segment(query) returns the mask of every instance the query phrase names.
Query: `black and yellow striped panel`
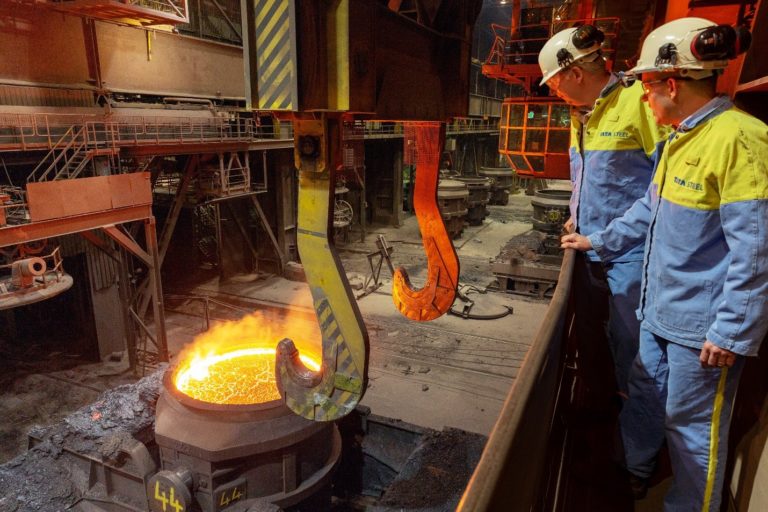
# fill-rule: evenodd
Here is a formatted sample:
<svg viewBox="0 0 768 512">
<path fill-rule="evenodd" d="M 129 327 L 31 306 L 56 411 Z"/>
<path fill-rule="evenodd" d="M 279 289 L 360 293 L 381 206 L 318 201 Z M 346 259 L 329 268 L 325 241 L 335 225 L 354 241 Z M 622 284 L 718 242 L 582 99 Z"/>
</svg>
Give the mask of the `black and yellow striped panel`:
<svg viewBox="0 0 768 512">
<path fill-rule="evenodd" d="M 255 0 L 256 68 L 257 66 L 258 108 L 266 110 L 298 110 L 297 70 L 295 22 L 295 7 L 294 0 Z"/>
</svg>

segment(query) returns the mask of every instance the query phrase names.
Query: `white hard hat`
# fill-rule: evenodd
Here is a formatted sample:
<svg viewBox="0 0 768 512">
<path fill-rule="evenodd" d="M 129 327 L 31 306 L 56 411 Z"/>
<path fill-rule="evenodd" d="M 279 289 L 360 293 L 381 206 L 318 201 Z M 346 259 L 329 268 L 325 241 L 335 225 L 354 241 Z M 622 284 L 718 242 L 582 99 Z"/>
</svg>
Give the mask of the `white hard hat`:
<svg viewBox="0 0 768 512">
<path fill-rule="evenodd" d="M 540 83 L 544 84 L 560 71 L 579 61 L 591 56 L 593 61 L 598 55 L 605 36 L 601 31 L 590 25 L 583 25 L 579 27 L 570 28 L 560 31 L 547 41 L 539 53 L 538 61 L 543 77 Z"/>
<path fill-rule="evenodd" d="M 719 70 L 726 68 L 731 51 L 726 48 L 727 44 L 733 45 L 735 40 L 730 40 L 730 34 L 717 34 L 716 31 L 734 30 L 730 27 L 716 24 L 704 18 L 688 17 L 671 21 L 653 30 L 644 41 L 637 65 L 628 71 L 627 75 L 636 75 L 644 73 L 653 72 L 681 70 L 681 74 L 696 79 L 706 78 Z M 719 52 L 713 53 L 709 50 L 716 44 Z"/>
</svg>

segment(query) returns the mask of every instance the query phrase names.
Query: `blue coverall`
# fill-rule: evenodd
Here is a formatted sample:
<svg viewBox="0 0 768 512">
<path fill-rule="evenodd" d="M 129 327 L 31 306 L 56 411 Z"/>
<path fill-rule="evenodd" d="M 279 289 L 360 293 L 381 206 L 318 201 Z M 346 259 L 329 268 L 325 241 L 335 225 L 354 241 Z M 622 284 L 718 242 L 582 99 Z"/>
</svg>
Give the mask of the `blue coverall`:
<svg viewBox="0 0 768 512">
<path fill-rule="evenodd" d="M 643 94 L 641 85 L 637 83 L 627 88 L 621 86 L 617 75 L 612 75 L 590 113 L 572 116 L 570 158 L 572 189 L 570 212 L 577 232 L 587 235 L 605 228 L 610 221 L 624 214 L 636 200 L 643 196 L 651 180 L 657 152 L 669 130 L 657 126 L 646 103 L 640 100 Z M 608 304 L 608 342 L 612 353 L 618 390 L 625 393 L 629 369 L 637 352 L 639 327 L 635 312 L 639 299 L 642 258 L 642 240 L 638 240 L 635 247 L 615 259 L 604 268 L 594 250 L 586 254 L 587 262 L 579 261 L 576 272 L 576 302 L 587 309 L 576 316 L 590 316 L 591 325 L 580 329 L 580 355 L 600 348 L 584 346 L 599 339 L 601 334 L 593 331 L 606 329 L 599 319 L 595 322 L 595 316 L 606 297 Z M 601 289 L 610 288 L 610 296 L 599 293 Z M 600 377 L 593 375 L 581 375 L 589 381 Z M 595 387 L 602 387 L 598 380 Z M 594 368 L 586 368 L 588 373 Z"/>
<path fill-rule="evenodd" d="M 768 125 L 734 107 L 727 97 L 716 97 L 684 121 L 670 137 L 664 149 L 652 183 L 643 199 L 603 231 L 589 235 L 592 246 L 604 261 L 610 261 L 646 237 L 641 300 L 637 315 L 641 322 L 640 349 L 630 376 L 630 397 L 620 416 L 629 471 L 644 478 L 651 474 L 657 453 L 666 435 L 675 479 L 664 504 L 667 511 L 719 511 L 732 406 L 744 360 L 740 356 L 732 368 L 702 368 L 698 358 L 705 340 L 742 356 L 755 356 L 768 328 L 768 151 Z"/>
</svg>

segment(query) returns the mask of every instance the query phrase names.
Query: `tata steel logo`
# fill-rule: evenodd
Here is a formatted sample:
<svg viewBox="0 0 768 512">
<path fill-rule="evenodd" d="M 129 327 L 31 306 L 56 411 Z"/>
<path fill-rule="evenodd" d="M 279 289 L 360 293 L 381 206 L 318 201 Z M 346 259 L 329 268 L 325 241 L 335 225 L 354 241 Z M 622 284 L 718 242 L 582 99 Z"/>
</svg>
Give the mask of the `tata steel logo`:
<svg viewBox="0 0 768 512">
<path fill-rule="evenodd" d="M 690 181 L 691 180 L 687 181 L 683 179 L 678 177 L 674 177 L 674 183 L 682 187 L 692 190 L 699 191 L 703 190 L 702 184 Z"/>
<path fill-rule="evenodd" d="M 630 137 L 630 136 L 629 132 L 625 131 L 603 131 L 598 134 L 602 137 L 609 137 L 625 139 Z"/>
</svg>

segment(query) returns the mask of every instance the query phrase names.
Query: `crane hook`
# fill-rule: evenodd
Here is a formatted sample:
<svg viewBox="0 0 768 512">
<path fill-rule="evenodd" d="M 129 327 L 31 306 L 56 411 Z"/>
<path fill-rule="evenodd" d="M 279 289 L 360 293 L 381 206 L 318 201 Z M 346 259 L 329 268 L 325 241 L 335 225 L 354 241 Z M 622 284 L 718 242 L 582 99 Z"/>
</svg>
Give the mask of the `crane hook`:
<svg viewBox="0 0 768 512">
<path fill-rule="evenodd" d="M 300 363 L 298 350 L 290 339 L 284 339 L 277 345 L 276 374 L 278 388 L 287 406 L 298 415 L 316 421 L 331 421 L 341 418 L 353 410 L 362 397 L 367 385 L 367 373 L 369 348 L 367 331 L 334 247 L 333 236 L 329 237 L 334 190 L 332 171 L 338 156 L 341 138 L 340 120 L 333 118 L 294 120 L 295 159 L 299 174 L 297 237 L 299 251 L 313 299 L 313 303 L 322 336 L 322 365 L 319 372 L 314 372 Z"/>
<path fill-rule="evenodd" d="M 416 160 L 416 174 L 414 192 L 414 208 L 418 222 L 427 259 L 428 270 L 426 283 L 420 290 L 413 289 L 406 269 L 402 267 L 396 268 L 392 288 L 392 295 L 395 306 L 404 316 L 417 321 L 429 321 L 441 316 L 449 310 L 456 296 L 460 266 L 458 257 L 441 215 L 437 200 L 437 187 L 439 175 L 439 166 L 445 135 L 445 123 L 419 122 L 413 123 L 415 130 Z"/>
</svg>

